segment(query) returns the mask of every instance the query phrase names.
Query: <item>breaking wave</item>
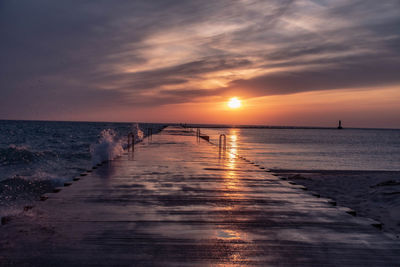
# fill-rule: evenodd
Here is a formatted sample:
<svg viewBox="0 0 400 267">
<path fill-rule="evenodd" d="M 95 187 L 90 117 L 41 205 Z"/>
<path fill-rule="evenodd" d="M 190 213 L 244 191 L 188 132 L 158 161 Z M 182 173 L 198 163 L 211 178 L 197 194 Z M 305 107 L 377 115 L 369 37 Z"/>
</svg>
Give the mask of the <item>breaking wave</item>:
<svg viewBox="0 0 400 267">
<path fill-rule="evenodd" d="M 90 146 L 90 151 L 92 159 L 92 164 L 95 165 L 100 163 L 106 161 L 112 160 L 121 155 L 127 147 L 127 137 L 120 137 L 115 130 L 111 129 L 106 129 L 101 131 L 98 142 Z M 135 142 L 137 143 L 143 140 L 144 134 L 137 123 L 132 125 L 131 133 L 133 133 Z"/>
<path fill-rule="evenodd" d="M 99 140 L 97 144 L 92 144 L 90 147 L 90 152 L 92 156 L 92 164 L 98 164 L 104 161 L 111 160 L 120 155 L 124 152 L 123 144 L 121 139 L 118 139 L 116 132 L 112 129 L 107 129 L 102 131 L 101 131 Z"/>
<path fill-rule="evenodd" d="M 132 131 L 131 131 L 133 134 L 135 139 L 134 139 L 136 143 L 142 141 L 144 137 L 144 133 L 143 132 L 137 123 L 136 123 L 132 125 Z"/>
</svg>

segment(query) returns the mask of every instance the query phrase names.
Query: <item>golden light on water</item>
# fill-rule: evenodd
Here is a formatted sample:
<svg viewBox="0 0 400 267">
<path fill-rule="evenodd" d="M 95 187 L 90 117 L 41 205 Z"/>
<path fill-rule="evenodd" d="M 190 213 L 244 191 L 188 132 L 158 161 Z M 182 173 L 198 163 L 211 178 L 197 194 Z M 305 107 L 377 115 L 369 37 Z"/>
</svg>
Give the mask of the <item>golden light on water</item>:
<svg viewBox="0 0 400 267">
<path fill-rule="evenodd" d="M 236 109 L 241 107 L 241 100 L 240 100 L 236 97 L 232 97 L 234 98 L 230 98 L 228 102 L 228 106 L 233 109 Z"/>
<path fill-rule="evenodd" d="M 245 197 L 244 195 L 246 190 L 242 182 L 243 176 L 238 170 L 238 165 L 241 165 L 238 161 L 237 155 L 239 147 L 239 134 L 237 129 L 230 129 L 228 133 L 226 133 L 227 141 L 227 150 L 222 152 L 226 155 L 222 157 L 220 162 L 225 170 L 223 177 L 223 182 L 221 185 L 222 197 L 230 204 L 223 207 L 224 211 L 225 211 L 219 220 L 232 220 L 235 214 L 245 209 L 242 202 Z M 222 240 L 225 242 L 237 242 L 244 243 L 249 242 L 250 238 L 248 233 L 229 224 L 224 224 L 215 231 L 215 239 Z M 249 260 L 246 255 L 239 251 L 233 251 L 228 257 L 229 260 L 233 262 L 242 261 L 244 262 Z"/>
</svg>

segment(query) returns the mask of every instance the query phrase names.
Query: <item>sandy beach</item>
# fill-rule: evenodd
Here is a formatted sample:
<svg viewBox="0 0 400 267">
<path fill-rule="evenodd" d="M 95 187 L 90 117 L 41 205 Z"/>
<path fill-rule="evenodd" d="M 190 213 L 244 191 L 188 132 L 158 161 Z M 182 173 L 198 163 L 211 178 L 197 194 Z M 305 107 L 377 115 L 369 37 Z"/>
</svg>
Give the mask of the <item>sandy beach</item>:
<svg viewBox="0 0 400 267">
<path fill-rule="evenodd" d="M 338 206 L 348 207 L 356 211 L 357 216 L 368 217 L 383 223 L 382 231 L 393 234 L 400 239 L 400 171 L 330 171 L 286 170 L 273 170 L 276 176 L 286 178 L 298 184 L 306 186 L 309 191 L 313 191 L 319 194 L 323 197 L 330 198 L 336 201 Z"/>
</svg>

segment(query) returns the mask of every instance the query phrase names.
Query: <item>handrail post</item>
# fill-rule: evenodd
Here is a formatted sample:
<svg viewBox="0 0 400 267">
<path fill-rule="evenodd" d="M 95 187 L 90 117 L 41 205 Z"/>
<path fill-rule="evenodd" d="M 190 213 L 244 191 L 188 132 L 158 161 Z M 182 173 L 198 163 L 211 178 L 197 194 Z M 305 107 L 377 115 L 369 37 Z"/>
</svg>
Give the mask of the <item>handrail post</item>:
<svg viewBox="0 0 400 267">
<path fill-rule="evenodd" d="M 131 137 L 132 133 L 129 133 L 128 136 L 128 151 L 130 151 L 131 145 Z"/>
<path fill-rule="evenodd" d="M 227 148 L 227 144 L 226 137 L 224 134 L 224 150 L 228 149 Z"/>
<path fill-rule="evenodd" d="M 199 128 L 197 128 L 196 135 L 198 143 L 200 141 L 200 137 L 201 133 Z"/>
<path fill-rule="evenodd" d="M 148 141 L 151 141 L 152 140 L 153 130 L 152 132 L 153 128 L 146 128 L 147 130 L 147 135 Z"/>
<path fill-rule="evenodd" d="M 219 150 L 223 149 L 225 152 L 226 148 L 226 136 L 225 134 L 221 134 L 219 137 Z M 223 140 L 223 144 L 222 142 Z"/>
<path fill-rule="evenodd" d="M 134 146 L 135 140 L 133 139 L 135 139 L 133 134 L 132 132 L 128 134 L 128 153 L 132 147 L 132 153 L 134 150 Z"/>
</svg>

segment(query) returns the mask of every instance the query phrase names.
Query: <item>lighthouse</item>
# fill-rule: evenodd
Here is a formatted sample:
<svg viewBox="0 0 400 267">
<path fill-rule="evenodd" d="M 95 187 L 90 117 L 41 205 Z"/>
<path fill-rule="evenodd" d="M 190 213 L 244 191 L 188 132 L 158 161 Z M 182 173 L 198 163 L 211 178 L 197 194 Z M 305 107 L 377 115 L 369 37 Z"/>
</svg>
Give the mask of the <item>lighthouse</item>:
<svg viewBox="0 0 400 267">
<path fill-rule="evenodd" d="M 340 119 L 339 122 L 337 129 L 343 129 L 342 124 Z"/>
</svg>

